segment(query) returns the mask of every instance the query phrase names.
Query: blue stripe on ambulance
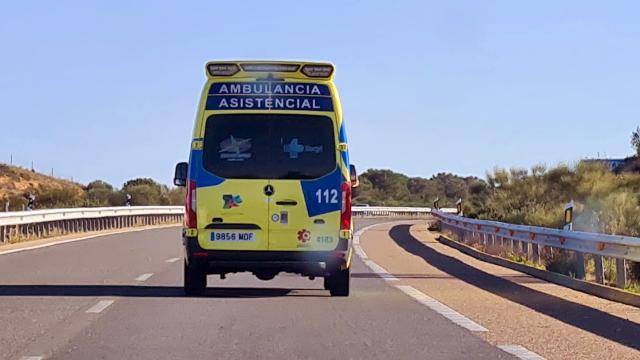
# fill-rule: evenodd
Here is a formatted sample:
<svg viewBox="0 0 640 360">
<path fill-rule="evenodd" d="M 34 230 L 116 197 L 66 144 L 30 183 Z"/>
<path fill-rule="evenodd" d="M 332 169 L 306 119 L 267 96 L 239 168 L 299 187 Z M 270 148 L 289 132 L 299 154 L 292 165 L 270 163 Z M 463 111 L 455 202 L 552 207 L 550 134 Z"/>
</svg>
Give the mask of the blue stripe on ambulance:
<svg viewBox="0 0 640 360">
<path fill-rule="evenodd" d="M 301 180 L 300 182 L 306 205 L 308 214 L 310 217 L 341 210 L 341 202 L 340 197 L 336 203 L 332 203 L 321 196 L 317 196 L 318 191 L 324 192 L 326 190 L 330 190 L 335 189 L 340 195 L 340 186 L 342 178 L 342 173 L 340 167 L 337 167 L 333 172 L 320 178 L 311 180 Z M 321 201 L 319 203 L 319 197 Z"/>
<path fill-rule="evenodd" d="M 202 160 L 203 156 L 203 150 L 191 150 L 190 168 L 189 179 L 195 181 L 198 188 L 199 187 L 215 186 L 224 183 L 225 179 L 217 176 L 209 172 L 204 169 Z"/>
<path fill-rule="evenodd" d="M 342 143 L 347 143 L 347 138 L 345 124 L 344 120 L 343 120 L 340 127 L 339 134 L 339 142 Z M 350 162 L 349 164 L 348 150 L 347 151 L 341 152 L 341 154 L 342 160 L 346 169 L 349 169 Z"/>
</svg>

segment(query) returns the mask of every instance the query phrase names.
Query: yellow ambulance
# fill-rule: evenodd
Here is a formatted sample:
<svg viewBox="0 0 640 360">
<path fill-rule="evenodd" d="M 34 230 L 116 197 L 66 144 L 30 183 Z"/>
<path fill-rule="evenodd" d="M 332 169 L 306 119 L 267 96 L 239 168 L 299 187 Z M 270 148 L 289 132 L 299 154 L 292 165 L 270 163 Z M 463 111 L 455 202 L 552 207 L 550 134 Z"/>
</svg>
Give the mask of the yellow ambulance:
<svg viewBox="0 0 640 360">
<path fill-rule="evenodd" d="M 349 296 L 352 249 L 351 189 L 358 183 L 354 167 L 349 164 L 347 138 L 338 94 L 333 82 L 334 65 L 322 62 L 271 61 L 214 61 L 206 64 L 207 80 L 201 96 L 194 127 L 189 162 L 176 164 L 174 184 L 186 187 L 186 193 L 183 241 L 185 251 L 184 272 L 184 289 L 187 295 L 201 294 L 207 286 L 207 274 L 218 274 L 223 280 L 228 273 L 251 272 L 259 279 L 269 280 L 282 272 L 296 273 L 310 278 L 323 277 L 325 289 L 333 296 Z"/>
</svg>

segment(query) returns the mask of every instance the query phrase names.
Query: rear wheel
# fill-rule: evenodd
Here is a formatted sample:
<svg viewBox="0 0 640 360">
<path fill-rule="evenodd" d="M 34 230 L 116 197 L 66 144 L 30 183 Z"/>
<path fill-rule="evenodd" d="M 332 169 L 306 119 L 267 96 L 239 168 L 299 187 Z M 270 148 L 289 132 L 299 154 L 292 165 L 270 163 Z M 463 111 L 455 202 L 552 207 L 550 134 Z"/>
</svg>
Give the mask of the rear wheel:
<svg viewBox="0 0 640 360">
<path fill-rule="evenodd" d="M 327 278 L 325 278 L 325 289 L 327 286 L 331 296 L 349 296 L 350 288 L 350 269 L 346 269 L 342 270 L 339 270 L 332 274 Z"/>
<path fill-rule="evenodd" d="M 185 260 L 184 265 L 183 277 L 184 281 L 184 291 L 187 296 L 191 296 L 198 295 L 203 293 L 206 287 L 206 283 L 207 277 L 206 273 L 197 268 L 193 266 L 189 266 Z"/>
</svg>

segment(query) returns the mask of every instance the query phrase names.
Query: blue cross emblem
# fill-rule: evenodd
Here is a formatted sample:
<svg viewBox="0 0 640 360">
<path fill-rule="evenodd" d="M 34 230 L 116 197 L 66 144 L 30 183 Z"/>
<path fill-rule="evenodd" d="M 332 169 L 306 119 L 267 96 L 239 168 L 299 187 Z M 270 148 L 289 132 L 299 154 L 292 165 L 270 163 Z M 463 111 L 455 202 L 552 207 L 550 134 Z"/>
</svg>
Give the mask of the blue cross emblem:
<svg viewBox="0 0 640 360">
<path fill-rule="evenodd" d="M 291 159 L 296 159 L 300 153 L 304 152 L 305 147 L 304 146 L 304 145 L 298 143 L 298 138 L 293 138 L 290 143 L 284 145 L 284 151 L 288 153 Z"/>
</svg>

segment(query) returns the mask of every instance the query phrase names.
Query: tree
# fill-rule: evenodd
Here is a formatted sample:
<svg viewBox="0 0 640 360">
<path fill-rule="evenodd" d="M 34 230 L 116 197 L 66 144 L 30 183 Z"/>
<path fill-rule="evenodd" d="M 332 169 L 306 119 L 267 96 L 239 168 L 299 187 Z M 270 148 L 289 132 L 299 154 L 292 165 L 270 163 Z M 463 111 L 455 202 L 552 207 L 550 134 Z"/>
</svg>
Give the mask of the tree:
<svg viewBox="0 0 640 360">
<path fill-rule="evenodd" d="M 639 125 L 632 133 L 630 142 L 635 151 L 637 156 L 640 156 L 640 127 Z"/>
<path fill-rule="evenodd" d="M 102 180 L 95 180 L 91 182 L 86 186 L 86 190 L 99 189 L 104 189 L 113 190 L 113 186 L 110 184 Z"/>
<path fill-rule="evenodd" d="M 85 206 L 97 206 L 101 207 L 113 205 L 110 200 L 114 193 L 113 186 L 101 180 L 95 180 L 86 185 L 86 195 Z"/>
</svg>

